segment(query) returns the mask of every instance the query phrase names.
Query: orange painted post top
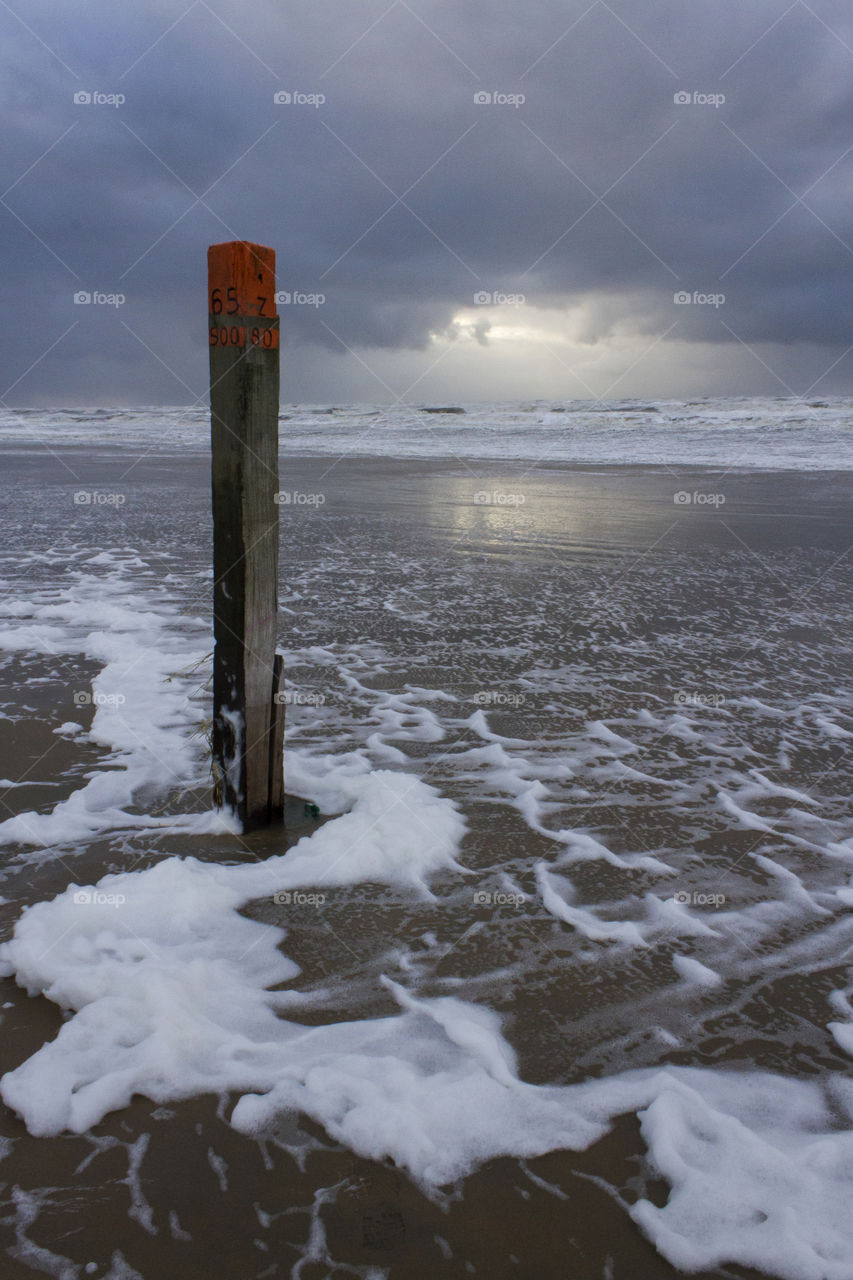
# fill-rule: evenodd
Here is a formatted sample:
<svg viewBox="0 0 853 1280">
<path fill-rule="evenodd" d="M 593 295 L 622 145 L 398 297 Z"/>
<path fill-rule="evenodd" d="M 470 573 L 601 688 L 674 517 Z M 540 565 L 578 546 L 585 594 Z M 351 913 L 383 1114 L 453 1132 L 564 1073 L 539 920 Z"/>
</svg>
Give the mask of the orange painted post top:
<svg viewBox="0 0 853 1280">
<path fill-rule="evenodd" d="M 210 246 L 208 250 L 208 273 L 209 311 L 212 316 L 268 317 L 277 315 L 275 292 L 275 251 L 271 248 L 245 241 L 233 241 Z"/>
</svg>

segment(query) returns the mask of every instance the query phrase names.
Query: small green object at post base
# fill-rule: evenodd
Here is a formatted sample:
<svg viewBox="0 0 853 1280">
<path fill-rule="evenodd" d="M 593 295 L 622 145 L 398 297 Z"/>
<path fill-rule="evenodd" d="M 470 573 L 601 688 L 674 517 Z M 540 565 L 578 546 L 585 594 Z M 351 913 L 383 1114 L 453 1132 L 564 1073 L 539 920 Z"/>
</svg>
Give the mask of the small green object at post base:
<svg viewBox="0 0 853 1280">
<path fill-rule="evenodd" d="M 209 247 L 208 258 L 214 593 L 213 769 L 218 801 L 234 809 L 245 830 L 283 821 L 283 658 L 276 654 L 279 518 L 278 489 L 279 336 L 275 302 L 275 257 L 273 249 L 239 240 Z"/>
</svg>

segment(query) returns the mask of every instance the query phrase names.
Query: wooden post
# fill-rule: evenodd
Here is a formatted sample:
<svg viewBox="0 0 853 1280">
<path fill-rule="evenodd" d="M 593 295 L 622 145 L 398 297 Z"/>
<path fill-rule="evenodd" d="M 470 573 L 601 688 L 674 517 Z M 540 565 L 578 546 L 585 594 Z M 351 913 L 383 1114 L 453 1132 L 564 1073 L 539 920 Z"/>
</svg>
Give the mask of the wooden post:
<svg viewBox="0 0 853 1280">
<path fill-rule="evenodd" d="M 233 807 L 245 830 L 283 820 L 283 703 L 279 697 L 283 660 L 276 655 L 279 510 L 276 500 L 278 489 L 279 336 L 275 297 L 275 254 L 271 248 L 239 241 L 213 245 L 208 249 L 208 265 L 214 591 L 213 766 L 218 802 Z"/>
</svg>

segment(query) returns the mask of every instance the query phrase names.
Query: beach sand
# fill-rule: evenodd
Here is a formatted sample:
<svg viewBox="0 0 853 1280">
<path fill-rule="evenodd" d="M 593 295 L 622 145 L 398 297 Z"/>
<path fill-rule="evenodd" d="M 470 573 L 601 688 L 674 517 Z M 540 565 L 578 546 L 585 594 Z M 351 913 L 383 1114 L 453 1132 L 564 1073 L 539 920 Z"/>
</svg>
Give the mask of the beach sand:
<svg viewBox="0 0 853 1280">
<path fill-rule="evenodd" d="M 671 944 L 613 953 L 545 912 L 535 895 L 534 865 L 553 856 L 554 841 L 535 829 L 500 778 L 458 764 L 457 754 L 478 744 L 458 722 L 486 709 L 490 731 L 517 747 L 518 782 L 538 764 L 553 781 L 548 826 L 590 829 L 609 849 L 653 855 L 678 866 L 672 889 L 724 889 L 728 912 L 777 899 L 775 880 L 750 857 L 758 833 L 724 817 L 703 792 L 710 777 L 731 788 L 736 770 L 771 769 L 786 752 L 788 785 L 813 795 L 817 843 L 841 829 L 851 772 L 845 740 L 816 734 L 796 708 L 824 706 L 849 677 L 850 573 L 845 571 L 851 505 L 846 476 L 631 467 L 562 468 L 283 457 L 281 645 L 302 654 L 292 677 L 324 698 L 294 714 L 299 744 L 362 742 L 378 728 L 371 691 L 441 690 L 455 698 L 456 725 L 437 746 L 414 736 L 393 745 L 464 811 L 469 825 L 459 860 L 474 873 L 463 886 L 447 872 L 432 882 L 437 904 L 372 884 L 330 890 L 324 905 L 299 911 L 261 900 L 244 908 L 249 917 L 288 928 L 287 952 L 303 969 L 296 985 L 314 997 L 297 1018 L 309 1025 L 396 1013 L 378 979 L 398 955 L 421 994 L 453 993 L 500 1011 L 524 1081 L 563 1084 L 657 1063 L 763 1068 L 806 1079 L 850 1064 L 827 1030 L 829 992 L 845 984 L 836 935 L 819 918 L 785 923 L 772 938 L 726 941 L 733 963 L 722 987 L 674 999 Z M 642 1236 L 623 1208 L 642 1195 L 663 1205 L 668 1188 L 646 1167 L 637 1118 L 628 1115 L 587 1152 L 491 1161 L 434 1203 L 395 1168 L 354 1157 L 307 1118 L 287 1115 L 262 1144 L 228 1127 L 232 1099 L 203 1097 L 157 1106 L 141 1097 L 82 1137 L 36 1138 L 4 1107 L 2 1275 L 194 1280 L 239 1277 L 517 1277 L 521 1280 L 656 1280 L 679 1275 Z M 171 576 L 189 615 L 205 615 L 210 537 L 206 464 L 67 449 L 60 458 L 10 454 L 0 495 L 23 549 L 123 546 Z M 0 778 L 29 781 L 2 794 L 3 816 L 52 806 L 104 762 L 96 745 L 53 733 L 64 721 L 85 719 L 72 694 L 95 675 L 97 663 L 19 654 L 7 656 Z M 318 824 L 303 811 L 303 796 L 290 800 L 287 832 L 208 836 L 117 831 L 78 846 L 5 850 L 0 923 L 7 938 L 22 907 L 110 871 L 143 867 L 169 855 L 238 862 L 278 854 Z M 60 1029 L 63 1013 L 3 980 L 1 1069 L 13 1069 Z M 618 867 L 579 861 L 571 876 L 586 905 L 635 902 Z M 603 721 L 638 748 L 624 757 L 637 777 L 588 752 Z M 696 743 L 641 728 L 643 707 L 662 717 L 687 712 L 702 730 Z M 828 892 L 841 876 L 805 855 L 793 864 L 811 893 Z M 523 906 L 474 903 L 474 891 L 500 888 L 502 875 L 525 890 Z M 159 797 L 163 812 L 208 806 L 201 786 L 188 796 Z M 123 505 L 73 504 L 78 490 L 125 494 Z M 733 1266 L 695 1273 L 702 1279 L 759 1274 Z M 640 870 L 626 877 L 633 895 L 653 885 Z M 571 757 L 573 777 L 555 781 L 554 764 Z M 770 805 L 783 829 L 790 801 Z M 357 671 L 360 690 L 340 678 Z M 696 787 L 689 803 L 676 785 Z M 713 925 L 713 906 L 696 912 Z"/>
</svg>

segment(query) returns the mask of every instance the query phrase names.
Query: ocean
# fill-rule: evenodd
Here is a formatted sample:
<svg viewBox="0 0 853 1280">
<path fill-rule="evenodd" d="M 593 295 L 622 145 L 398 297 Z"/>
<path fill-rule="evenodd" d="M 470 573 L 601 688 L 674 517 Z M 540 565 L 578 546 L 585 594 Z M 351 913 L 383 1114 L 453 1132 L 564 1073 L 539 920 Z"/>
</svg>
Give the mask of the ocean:
<svg viewBox="0 0 853 1280">
<path fill-rule="evenodd" d="M 780 470 L 853 470 L 853 399 L 833 397 L 796 400 L 789 398 L 709 398 L 693 401 L 542 401 L 524 404 L 332 405 L 282 405 L 280 433 L 283 448 L 298 455 L 444 459 L 487 459 L 543 465 L 568 463 L 708 466 L 727 471 L 768 466 Z M 0 409 L 0 442 L 11 447 L 92 446 L 185 454 L 208 449 L 209 411 L 205 405 L 127 409 Z"/>
</svg>

